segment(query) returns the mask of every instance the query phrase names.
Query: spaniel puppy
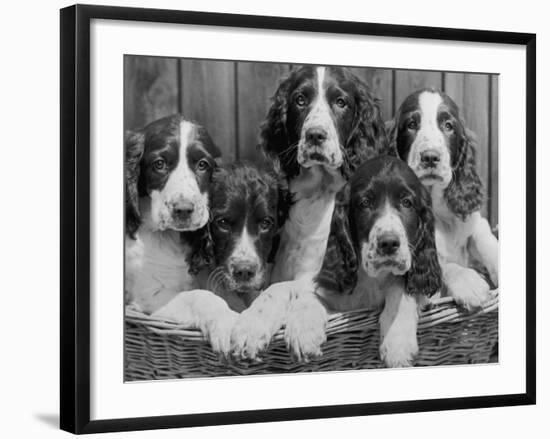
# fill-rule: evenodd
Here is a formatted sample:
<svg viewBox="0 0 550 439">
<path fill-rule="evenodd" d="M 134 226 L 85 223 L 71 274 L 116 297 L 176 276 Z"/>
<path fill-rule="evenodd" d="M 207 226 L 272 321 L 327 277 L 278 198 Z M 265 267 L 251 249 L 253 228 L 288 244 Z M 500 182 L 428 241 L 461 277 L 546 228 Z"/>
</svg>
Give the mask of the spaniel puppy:
<svg viewBox="0 0 550 439">
<path fill-rule="evenodd" d="M 125 140 L 126 158 L 126 225 L 125 248 L 125 288 L 126 302 L 146 313 L 168 318 L 173 318 L 190 326 L 200 328 L 212 344 L 214 350 L 226 353 L 229 345 L 229 328 L 233 324 L 236 314 L 230 310 L 225 301 L 209 291 L 197 289 L 197 279 L 189 272 L 190 242 L 182 238 L 182 232 L 198 230 L 206 226 L 209 216 L 208 196 L 211 177 L 219 152 L 204 129 L 180 115 L 174 115 L 156 121 L 136 132 L 127 133 Z"/>
<path fill-rule="evenodd" d="M 209 273 L 208 281 L 209 288 L 225 299 L 234 311 L 240 312 L 247 308 L 269 281 L 268 259 L 273 249 L 275 237 L 288 206 L 286 184 L 278 180 L 275 173 L 247 164 L 233 164 L 217 168 L 213 173 L 210 200 L 211 219 L 208 226 L 196 232 L 186 233 L 192 243 L 191 272 L 198 273 L 205 268 Z"/>
<path fill-rule="evenodd" d="M 380 350 L 381 358 L 388 367 L 411 366 L 418 351 L 417 336 L 418 309 L 424 298 L 432 295 L 441 288 L 441 271 L 435 246 L 434 225 L 430 195 L 411 169 L 402 160 L 387 156 L 373 159 L 360 166 L 344 190 L 340 193 L 332 220 L 331 231 L 322 269 L 310 287 L 316 294 L 305 295 L 306 290 L 301 291 L 291 306 L 294 312 L 316 300 L 320 300 L 329 311 L 345 311 L 363 308 L 383 308 L 380 318 L 381 343 Z M 311 321 L 320 325 L 319 331 L 323 328 L 327 317 L 324 309 L 317 305 L 319 316 Z M 324 337 L 309 341 L 319 350 Z M 287 330 L 287 335 L 298 334 L 297 330 Z M 304 352 L 293 352 L 298 357 L 303 357 Z M 298 320 L 290 320 L 289 324 L 296 325 Z M 301 346 L 289 340 L 291 346 Z"/>
<path fill-rule="evenodd" d="M 444 282 L 451 296 L 468 309 L 478 307 L 489 298 L 490 284 L 472 267 L 481 265 L 488 273 L 493 285 L 498 286 L 498 240 L 492 233 L 487 220 L 481 216 L 480 210 L 483 198 L 482 184 L 476 171 L 475 142 L 471 133 L 466 128 L 455 103 L 447 94 L 431 89 L 424 89 L 416 92 L 407 97 L 399 109 L 392 124 L 390 138 L 400 157 L 408 163 L 431 194 L 436 223 L 436 240 L 438 252 L 443 271 Z"/>
<path fill-rule="evenodd" d="M 255 358 L 268 344 L 272 336 L 287 320 L 286 314 L 292 292 L 298 290 L 303 280 L 310 283 L 320 270 L 325 253 L 336 196 L 356 167 L 369 158 L 386 152 L 387 140 L 377 101 L 364 83 L 349 70 L 339 67 L 307 66 L 293 70 L 279 85 L 261 131 L 262 147 L 269 159 L 279 164 L 288 181 L 292 202 L 287 219 L 284 224 L 271 278 L 275 283 L 262 293 L 251 306 L 240 315 L 232 334 L 232 348 L 236 357 Z M 308 343 L 317 327 L 312 326 L 291 337 L 293 343 Z M 295 318 L 307 324 L 311 310 L 307 309 Z"/>
</svg>

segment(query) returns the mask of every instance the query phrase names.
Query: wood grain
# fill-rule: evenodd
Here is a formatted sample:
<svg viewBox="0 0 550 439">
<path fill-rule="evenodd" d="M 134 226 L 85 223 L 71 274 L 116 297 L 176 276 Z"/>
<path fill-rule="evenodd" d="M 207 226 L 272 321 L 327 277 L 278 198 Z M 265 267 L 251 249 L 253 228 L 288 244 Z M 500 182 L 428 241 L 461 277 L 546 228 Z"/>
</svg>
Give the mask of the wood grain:
<svg viewBox="0 0 550 439">
<path fill-rule="evenodd" d="M 420 89 L 430 87 L 441 89 L 442 85 L 442 73 L 438 72 L 426 71 L 402 70 L 395 70 L 395 86 L 394 109 L 397 110 L 405 98 L 410 94 Z"/>
<path fill-rule="evenodd" d="M 499 217 L 499 211 L 498 207 L 499 199 L 499 146 L 499 128 L 498 123 L 499 119 L 498 104 L 498 75 L 491 75 L 491 90 L 490 113 L 490 175 L 490 183 L 489 202 L 490 210 L 489 215 L 492 228 L 498 225 Z"/>
<path fill-rule="evenodd" d="M 289 65 L 270 63 L 239 62 L 237 66 L 238 137 L 237 156 L 241 159 L 256 161 L 261 157 L 257 147 L 259 140 L 259 128 L 267 113 L 268 109 L 271 104 L 270 99 L 274 94 L 280 81 L 289 71 Z"/>
<path fill-rule="evenodd" d="M 125 129 L 138 129 L 157 119 L 178 112 L 178 102 L 177 59 L 126 55 L 124 59 L 124 121 Z"/>
<path fill-rule="evenodd" d="M 205 127 L 222 153 L 223 162 L 229 162 L 234 160 L 236 156 L 236 116 L 235 75 L 235 62 L 181 59 L 180 63 L 181 71 L 181 106 L 183 114 L 188 118 L 192 119 Z"/>
<path fill-rule="evenodd" d="M 203 124 L 222 151 L 225 161 L 231 161 L 237 158 L 255 160 L 259 156 L 256 149 L 260 124 L 263 120 L 280 79 L 288 73 L 290 65 L 286 64 L 197 60 L 134 56 L 125 56 L 124 61 L 124 123 L 126 129 L 137 129 L 154 120 L 181 110 L 185 116 Z M 384 119 L 389 119 L 405 97 L 417 89 L 427 87 L 444 88 L 461 109 L 464 118 L 468 127 L 477 134 L 478 141 L 477 160 L 479 172 L 485 186 L 487 201 L 483 208 L 483 214 L 488 216 L 492 225 L 498 224 L 498 75 L 492 75 L 399 70 L 353 67 L 352 71 L 369 84 L 375 96 L 381 99 L 381 108 Z"/>
<path fill-rule="evenodd" d="M 482 210 L 482 215 L 487 216 L 489 211 L 488 206 L 488 202 L 490 197 L 489 170 L 489 154 L 490 150 L 489 139 L 489 83 L 490 79 L 489 75 L 483 74 L 479 74 L 445 73 L 445 88 L 449 95 L 459 106 L 467 127 L 475 133 L 477 140 L 477 168 L 485 189 L 485 200 Z"/>
<path fill-rule="evenodd" d="M 393 117 L 393 96 L 392 75 L 392 71 L 388 69 L 364 68 L 354 67 L 350 69 L 361 79 L 367 83 L 376 98 L 380 99 L 380 107 L 383 120 L 386 121 Z"/>
</svg>

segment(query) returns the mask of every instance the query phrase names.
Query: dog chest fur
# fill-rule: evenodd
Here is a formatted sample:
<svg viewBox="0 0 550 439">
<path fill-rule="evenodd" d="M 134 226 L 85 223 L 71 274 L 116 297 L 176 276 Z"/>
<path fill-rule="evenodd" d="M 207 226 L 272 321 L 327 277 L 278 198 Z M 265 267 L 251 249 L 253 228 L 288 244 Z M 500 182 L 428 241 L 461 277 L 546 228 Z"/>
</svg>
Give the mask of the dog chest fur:
<svg viewBox="0 0 550 439">
<path fill-rule="evenodd" d="M 173 231 L 152 231 L 146 225 L 142 225 L 136 234 L 136 240 L 126 236 L 125 246 L 126 250 L 125 259 L 125 291 L 132 293 L 128 300 L 145 312 L 150 313 L 164 305 L 178 293 L 196 288 L 194 277 L 189 274 L 186 257 L 189 250 L 181 241 L 179 232 Z"/>
</svg>

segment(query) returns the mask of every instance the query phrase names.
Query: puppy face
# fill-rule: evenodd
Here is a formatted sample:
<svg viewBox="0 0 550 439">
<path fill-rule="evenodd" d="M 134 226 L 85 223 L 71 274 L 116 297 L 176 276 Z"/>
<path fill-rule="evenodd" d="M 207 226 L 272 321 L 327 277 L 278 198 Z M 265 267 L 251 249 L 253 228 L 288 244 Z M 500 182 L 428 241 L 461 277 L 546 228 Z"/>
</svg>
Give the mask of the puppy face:
<svg viewBox="0 0 550 439">
<path fill-rule="evenodd" d="M 286 162 L 289 157 L 295 157 L 299 165 L 308 168 L 314 165 L 321 165 L 334 169 L 338 168 L 343 164 L 346 144 L 353 130 L 354 121 L 358 116 L 358 106 L 362 104 L 359 88 L 359 80 L 346 69 L 338 67 L 305 66 L 294 71 L 289 78 L 278 89 L 273 113 L 282 113 L 272 117 L 281 117 L 286 135 L 285 145 L 280 146 L 287 151 L 279 151 L 282 161 Z"/>
<path fill-rule="evenodd" d="M 359 269 L 363 269 L 371 278 L 389 275 L 403 275 L 406 291 L 411 294 L 433 295 L 441 288 L 441 272 L 435 244 L 434 217 L 432 211 L 430 194 L 410 168 L 400 159 L 389 156 L 381 156 L 370 160 L 359 166 L 346 186 L 337 195 L 327 247 L 322 267 L 315 279 L 319 287 L 333 292 L 348 293 L 353 291 L 357 282 Z"/>
<path fill-rule="evenodd" d="M 208 189 L 215 164 L 214 158 L 219 153 L 203 128 L 179 116 L 173 116 L 155 121 L 143 129 L 144 151 L 139 165 L 140 171 L 138 186 L 140 197 L 147 196 L 151 198 L 151 220 L 154 227 L 159 230 L 170 229 L 180 231 L 195 230 L 205 225 L 209 219 L 208 204 Z"/>
<path fill-rule="evenodd" d="M 212 218 L 210 229 L 215 262 L 223 274 L 225 287 L 229 290 L 243 294 L 258 292 L 265 285 L 267 261 L 277 229 L 278 195 L 277 183 L 271 175 L 248 165 L 235 165 L 218 169 L 214 175 L 211 202 Z"/>
<path fill-rule="evenodd" d="M 446 188 L 450 183 L 453 177 L 453 170 L 459 161 L 461 148 L 465 133 L 464 127 L 459 117 L 459 112 L 458 108 L 451 98 L 444 93 L 432 90 L 422 90 L 407 97 L 399 109 L 396 124 L 396 145 L 399 156 L 407 162 L 421 180 L 424 185 L 429 186 L 436 185 Z"/>
<path fill-rule="evenodd" d="M 412 264 L 413 250 L 417 240 L 421 211 L 424 207 L 424 201 L 421 196 L 422 187 L 414 174 L 406 164 L 396 159 L 382 161 L 374 160 L 359 168 L 352 181 L 351 192 L 350 213 L 353 217 L 352 222 L 355 226 L 356 243 L 360 254 L 362 268 L 372 277 L 378 277 L 387 274 L 402 275 L 409 271 Z"/>
<path fill-rule="evenodd" d="M 297 160 L 300 165 L 307 168 L 317 164 L 323 165 L 335 169 L 341 166 L 343 161 L 343 147 L 352 129 L 355 110 L 355 90 L 353 81 L 347 80 L 342 68 L 324 67 L 304 67 L 300 79 L 291 91 L 289 96 L 288 127 L 291 137 L 296 139 L 298 143 Z"/>
</svg>

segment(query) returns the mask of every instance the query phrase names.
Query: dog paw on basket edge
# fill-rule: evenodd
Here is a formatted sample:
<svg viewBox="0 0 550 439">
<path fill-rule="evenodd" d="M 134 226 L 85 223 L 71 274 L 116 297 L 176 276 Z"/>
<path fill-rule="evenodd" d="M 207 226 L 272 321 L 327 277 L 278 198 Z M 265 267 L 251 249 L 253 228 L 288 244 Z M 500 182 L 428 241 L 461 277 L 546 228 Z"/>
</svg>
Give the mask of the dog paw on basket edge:
<svg viewBox="0 0 550 439">
<path fill-rule="evenodd" d="M 209 341 L 213 351 L 224 358 L 228 358 L 230 351 L 230 341 L 231 331 L 236 321 L 238 313 L 230 309 L 226 302 L 222 299 L 209 291 L 203 290 L 193 290 L 179 295 L 167 304 L 156 311 L 151 315 L 153 318 L 165 320 L 177 323 L 188 329 L 200 329 L 204 337 Z"/>
</svg>

